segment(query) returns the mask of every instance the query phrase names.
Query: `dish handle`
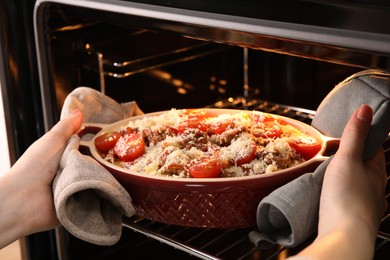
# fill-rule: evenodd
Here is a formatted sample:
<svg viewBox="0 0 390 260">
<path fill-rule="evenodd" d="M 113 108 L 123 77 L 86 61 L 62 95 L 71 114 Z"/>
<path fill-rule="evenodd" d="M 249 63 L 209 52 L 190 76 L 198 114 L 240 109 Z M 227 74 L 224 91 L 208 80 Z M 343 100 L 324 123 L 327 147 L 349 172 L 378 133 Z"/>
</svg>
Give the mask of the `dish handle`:
<svg viewBox="0 0 390 260">
<path fill-rule="evenodd" d="M 320 153 L 319 157 L 321 157 L 321 159 L 325 160 L 336 153 L 339 147 L 340 142 L 340 138 L 327 137 L 323 137 L 324 144 L 324 148 L 322 152 Z"/>
<path fill-rule="evenodd" d="M 93 140 L 95 135 L 102 130 L 104 126 L 103 124 L 93 123 L 89 123 L 87 124 L 83 124 L 77 134 L 80 138 L 80 142 L 79 151 L 84 154 L 90 154 L 91 145 L 94 145 Z"/>
</svg>

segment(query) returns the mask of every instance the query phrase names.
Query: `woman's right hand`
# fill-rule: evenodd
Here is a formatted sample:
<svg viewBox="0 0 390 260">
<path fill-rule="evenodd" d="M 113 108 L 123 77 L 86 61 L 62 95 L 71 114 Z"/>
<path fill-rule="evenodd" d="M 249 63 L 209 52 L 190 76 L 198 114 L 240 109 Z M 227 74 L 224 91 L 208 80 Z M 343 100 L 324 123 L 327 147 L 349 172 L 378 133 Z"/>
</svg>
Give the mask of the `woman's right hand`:
<svg viewBox="0 0 390 260">
<path fill-rule="evenodd" d="M 362 105 L 351 117 L 343 132 L 339 149 L 327 168 L 324 178 L 320 202 L 318 235 L 314 243 L 300 254 L 311 256 L 317 259 L 372 259 L 374 252 L 374 247 L 377 231 L 387 205 L 385 198 L 385 190 L 387 179 L 383 149 L 381 149 L 368 161 L 363 161 L 364 146 L 371 124 L 373 113 L 370 107 Z"/>
</svg>

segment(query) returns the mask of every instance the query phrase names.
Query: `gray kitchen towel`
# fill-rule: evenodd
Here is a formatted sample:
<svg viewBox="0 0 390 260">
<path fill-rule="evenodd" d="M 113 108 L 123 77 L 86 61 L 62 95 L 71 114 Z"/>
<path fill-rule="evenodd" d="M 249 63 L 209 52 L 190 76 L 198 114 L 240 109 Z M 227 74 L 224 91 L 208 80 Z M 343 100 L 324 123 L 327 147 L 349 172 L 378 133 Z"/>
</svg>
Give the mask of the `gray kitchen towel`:
<svg viewBox="0 0 390 260">
<path fill-rule="evenodd" d="M 263 241 L 279 244 L 286 247 L 294 247 L 306 240 L 316 232 L 318 224 L 318 214 L 320 197 L 323 178 L 326 168 L 332 157 L 326 160 L 312 173 L 305 174 L 272 192 L 259 203 L 257 211 L 257 229 L 249 233 L 250 240 L 257 245 L 261 245 Z M 390 132 L 390 73 L 377 70 L 365 70 L 349 77 L 340 83 L 330 92 L 317 109 L 312 125 L 327 136 L 340 138 L 345 126 L 353 112 L 363 104 L 369 105 L 374 111 L 372 123 L 365 147 L 364 159 L 368 159 L 380 148 Z"/>
<path fill-rule="evenodd" d="M 80 139 L 77 134 L 70 139 L 62 156 L 58 170 L 52 184 L 55 208 L 59 221 L 68 232 L 80 239 L 98 245 L 113 245 L 120 239 L 122 232 L 122 216 L 132 216 L 135 212 L 130 195 L 127 192 L 107 170 L 89 156 L 81 154 L 79 150 Z M 143 114 L 134 101 L 120 104 L 107 96 L 93 89 L 86 87 L 80 87 L 73 90 L 66 98 L 61 113 L 61 118 L 67 115 L 76 108 L 83 112 L 83 122 L 109 124 L 128 117 Z"/>
</svg>

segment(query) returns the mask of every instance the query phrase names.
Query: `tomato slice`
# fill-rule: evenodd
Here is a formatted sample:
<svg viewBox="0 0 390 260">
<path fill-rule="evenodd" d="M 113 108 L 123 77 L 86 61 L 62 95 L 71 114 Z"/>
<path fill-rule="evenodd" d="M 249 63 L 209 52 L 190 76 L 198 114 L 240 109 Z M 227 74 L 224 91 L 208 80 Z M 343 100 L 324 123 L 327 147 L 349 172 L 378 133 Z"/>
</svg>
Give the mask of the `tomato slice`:
<svg viewBox="0 0 390 260">
<path fill-rule="evenodd" d="M 94 143 L 96 148 L 101 152 L 107 152 L 113 148 L 120 137 L 122 135 L 118 132 L 109 132 L 96 137 Z"/>
<path fill-rule="evenodd" d="M 300 154 L 301 154 L 304 159 L 308 160 L 315 156 L 320 150 L 322 145 L 320 141 L 313 137 L 306 135 L 301 135 L 297 138 L 293 138 L 293 140 L 289 142 L 289 145 L 294 149 Z"/>
<path fill-rule="evenodd" d="M 282 133 L 282 129 L 278 126 L 281 124 L 285 124 L 282 120 L 268 115 L 262 115 L 262 116 L 255 114 L 252 119 L 254 130 L 254 134 L 256 137 L 269 138 L 279 138 Z"/>
<path fill-rule="evenodd" d="M 192 118 L 203 119 L 208 118 L 212 116 L 208 111 L 196 109 L 191 109 L 193 110 L 187 110 L 185 114 L 190 118 Z"/>
<path fill-rule="evenodd" d="M 145 152 L 145 144 L 144 140 L 140 134 L 136 133 L 126 133 L 118 139 L 117 143 L 115 144 L 114 151 L 117 156 L 123 161 L 132 161 L 143 155 Z"/>
<path fill-rule="evenodd" d="M 282 132 L 281 128 L 278 125 L 278 124 L 273 121 L 266 121 L 253 126 L 253 135 L 257 136 L 255 137 L 270 138 L 277 138 L 281 136 Z"/>
<path fill-rule="evenodd" d="M 276 118 L 270 115 L 262 114 L 252 114 L 252 121 L 255 125 L 256 124 L 264 122 L 273 122 L 277 119 Z"/>
<path fill-rule="evenodd" d="M 281 128 L 277 126 L 276 125 L 274 121 L 266 121 L 268 122 L 264 122 L 264 128 L 263 137 L 266 138 L 279 138 L 282 133 Z"/>
<path fill-rule="evenodd" d="M 235 159 L 236 164 L 238 165 L 242 165 L 250 162 L 255 159 L 256 155 L 256 145 L 257 144 L 253 143 L 250 148 L 247 152 L 246 154 L 242 155 Z"/>
<path fill-rule="evenodd" d="M 213 124 L 209 126 L 208 133 L 219 135 L 226 131 L 232 123 L 230 122 L 220 122 Z"/>
<path fill-rule="evenodd" d="M 221 169 L 221 167 L 220 163 L 218 159 L 214 157 L 203 157 L 202 159 L 196 160 L 191 163 L 189 167 L 189 171 L 192 177 L 197 178 L 212 178 L 219 177 Z"/>
<path fill-rule="evenodd" d="M 169 133 L 174 136 L 177 136 L 178 134 L 178 130 L 176 128 L 168 126 L 165 126 L 165 128 L 167 131 Z"/>
<path fill-rule="evenodd" d="M 204 120 L 202 119 L 195 118 L 191 118 L 187 120 L 180 123 L 177 130 L 178 130 L 179 133 L 183 133 L 185 130 L 190 129 L 198 129 L 203 132 L 206 132 L 207 130 L 207 126 Z"/>
</svg>

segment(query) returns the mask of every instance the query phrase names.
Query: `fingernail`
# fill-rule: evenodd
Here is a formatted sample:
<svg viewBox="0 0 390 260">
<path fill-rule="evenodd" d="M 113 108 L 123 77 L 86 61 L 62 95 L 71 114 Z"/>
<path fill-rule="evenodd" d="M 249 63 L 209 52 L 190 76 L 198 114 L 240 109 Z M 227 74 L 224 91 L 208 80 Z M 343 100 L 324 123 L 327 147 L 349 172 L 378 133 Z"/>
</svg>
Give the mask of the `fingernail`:
<svg viewBox="0 0 390 260">
<path fill-rule="evenodd" d="M 70 112 L 69 116 L 74 116 L 80 114 L 78 113 L 82 113 L 81 112 L 79 108 L 75 108 Z"/>
<path fill-rule="evenodd" d="M 373 113 L 372 109 L 368 106 L 366 105 L 362 105 L 359 109 L 357 114 L 357 118 L 362 121 L 366 123 L 371 124 Z"/>
</svg>

